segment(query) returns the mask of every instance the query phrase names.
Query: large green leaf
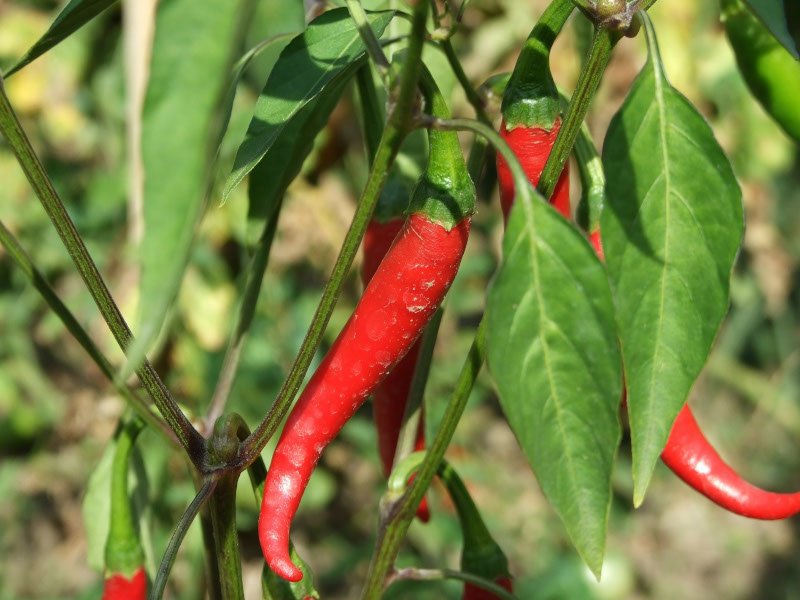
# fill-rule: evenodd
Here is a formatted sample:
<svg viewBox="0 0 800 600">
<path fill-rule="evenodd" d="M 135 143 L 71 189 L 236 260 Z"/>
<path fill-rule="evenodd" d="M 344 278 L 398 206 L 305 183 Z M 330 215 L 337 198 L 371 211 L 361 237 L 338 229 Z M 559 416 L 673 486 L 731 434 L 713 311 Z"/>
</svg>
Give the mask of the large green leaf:
<svg viewBox="0 0 800 600">
<path fill-rule="evenodd" d="M 129 369 L 136 365 L 161 329 L 167 311 L 175 295 L 186 264 L 189 249 L 214 176 L 213 163 L 228 111 L 227 100 L 234 55 L 239 49 L 243 32 L 242 16 L 248 13 L 250 0 L 210 0 L 199 3 L 192 0 L 166 0 L 159 4 L 148 87 L 143 111 L 142 134 L 142 152 L 145 174 L 144 201 L 144 232 L 139 254 L 142 269 L 140 291 L 139 324 L 136 341 L 129 353 Z"/>
<path fill-rule="evenodd" d="M 342 78 L 352 75 L 365 58 L 365 48 L 360 35 L 346 8 L 339 8 L 324 13 L 312 22 L 303 34 L 296 37 L 284 50 L 272 71 L 258 100 L 253 117 L 244 140 L 239 148 L 234 165 L 223 192 L 223 201 L 227 199 L 231 192 L 279 140 L 287 140 L 286 131 L 298 116 L 305 123 L 309 112 L 303 110 L 327 88 Z M 368 19 L 376 35 L 380 36 L 394 14 L 389 11 L 369 14 Z M 305 144 L 305 140 L 295 140 Z"/>
<path fill-rule="evenodd" d="M 668 437 L 672 424 L 705 362 L 728 303 L 729 277 L 743 232 L 741 193 L 728 161 L 704 118 L 666 79 L 651 23 L 646 24 L 649 58 L 625 102 L 611 124 L 604 144 L 603 161 L 607 178 L 607 206 L 601 217 L 602 238 L 613 292 L 624 360 L 633 449 L 634 504 L 641 503 L 654 467 Z"/>
<path fill-rule="evenodd" d="M 3 77 L 8 77 L 22 68 L 68 37 L 106 9 L 116 4 L 119 0 L 71 0 L 62 10 L 42 37 L 28 50 L 24 56 L 5 73 Z"/>
<path fill-rule="evenodd" d="M 570 537 L 589 567 L 598 575 L 602 565 L 610 504 L 612 464 L 620 438 L 618 411 L 621 395 L 621 359 L 615 328 L 611 295 L 604 269 L 583 236 L 537 195 L 532 203 L 518 200 L 511 214 L 503 245 L 503 261 L 487 298 L 487 356 L 489 368 L 495 380 L 503 410 L 545 494 L 565 524 Z"/>
</svg>

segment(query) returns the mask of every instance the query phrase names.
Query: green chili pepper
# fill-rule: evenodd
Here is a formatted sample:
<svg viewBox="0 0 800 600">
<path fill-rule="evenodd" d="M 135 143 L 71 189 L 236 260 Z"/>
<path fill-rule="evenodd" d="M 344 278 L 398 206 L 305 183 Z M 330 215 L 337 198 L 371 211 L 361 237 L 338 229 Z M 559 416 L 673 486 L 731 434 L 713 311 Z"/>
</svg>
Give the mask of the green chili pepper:
<svg viewBox="0 0 800 600">
<path fill-rule="evenodd" d="M 800 143 L 800 64 L 770 33 L 757 17 L 739 0 L 721 0 L 722 19 L 740 70 L 748 87 L 756 99 L 789 136 Z"/>
</svg>

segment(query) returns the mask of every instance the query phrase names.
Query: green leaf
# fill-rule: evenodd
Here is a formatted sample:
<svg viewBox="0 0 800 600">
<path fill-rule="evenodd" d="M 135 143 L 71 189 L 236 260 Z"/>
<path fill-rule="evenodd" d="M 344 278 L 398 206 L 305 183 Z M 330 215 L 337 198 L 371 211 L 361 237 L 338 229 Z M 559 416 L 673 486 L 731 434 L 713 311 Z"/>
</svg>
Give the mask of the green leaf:
<svg viewBox="0 0 800 600">
<path fill-rule="evenodd" d="M 800 54 L 798 54 L 797 42 L 793 35 L 797 36 L 800 31 L 790 31 L 789 26 L 790 21 L 787 18 L 787 11 L 784 0 L 745 0 L 745 3 L 748 7 L 764 24 L 777 41 L 787 49 L 795 59 L 800 58 Z M 792 9 L 797 10 L 796 6 Z"/>
<path fill-rule="evenodd" d="M 214 177 L 214 157 L 225 126 L 234 53 L 238 50 L 243 32 L 241 16 L 246 14 L 250 0 L 210 0 L 200 3 L 193 0 L 173 0 L 159 4 L 150 74 L 143 112 L 142 135 L 142 152 L 145 174 L 144 203 L 144 233 L 139 252 L 141 268 L 139 323 L 136 343 L 129 349 L 127 370 L 138 364 L 160 330 L 185 268 L 190 246 Z"/>
<path fill-rule="evenodd" d="M 728 305 L 729 276 L 743 233 L 742 195 L 729 163 L 704 118 L 666 79 L 651 23 L 646 21 L 649 58 L 621 109 L 613 119 L 604 144 L 603 161 L 607 178 L 607 206 L 601 217 L 601 228 L 623 351 L 632 437 L 634 504 L 640 504 L 673 423 L 705 361 Z"/>
<path fill-rule="evenodd" d="M 267 151 L 250 173 L 248 192 L 249 205 L 248 218 L 253 228 L 262 229 L 267 221 L 273 214 L 290 183 L 299 173 L 305 160 L 312 150 L 315 138 L 325 125 L 342 94 L 350 77 L 342 77 L 328 86 L 298 111 L 291 120 L 278 133 Z"/>
<path fill-rule="evenodd" d="M 355 24 L 350 18 L 347 8 L 338 8 L 324 13 L 312 22 L 303 34 L 296 37 L 284 50 L 272 71 L 258 100 L 253 117 L 244 140 L 238 150 L 233 169 L 226 183 L 223 195 L 223 202 L 227 200 L 231 192 L 258 163 L 280 138 L 284 131 L 298 115 L 307 119 L 308 113 L 303 112 L 304 107 L 318 97 L 325 88 L 340 79 L 352 75 L 365 58 L 365 48 Z M 376 35 L 380 36 L 395 13 L 391 11 L 368 14 L 368 19 Z"/>
<path fill-rule="evenodd" d="M 487 362 L 498 389 L 501 406 L 546 496 L 563 521 L 576 548 L 594 573 L 599 575 L 602 565 L 611 497 L 612 464 L 621 435 L 618 412 L 622 390 L 621 360 L 614 324 L 612 300 L 604 269 L 585 238 L 538 196 L 531 204 L 518 199 L 510 218 L 503 244 L 503 261 L 487 298 Z"/>
<path fill-rule="evenodd" d="M 36 41 L 23 57 L 4 74 L 6 78 L 18 71 L 72 34 L 103 11 L 116 4 L 118 0 L 71 0 L 62 10 L 42 37 Z"/>
</svg>

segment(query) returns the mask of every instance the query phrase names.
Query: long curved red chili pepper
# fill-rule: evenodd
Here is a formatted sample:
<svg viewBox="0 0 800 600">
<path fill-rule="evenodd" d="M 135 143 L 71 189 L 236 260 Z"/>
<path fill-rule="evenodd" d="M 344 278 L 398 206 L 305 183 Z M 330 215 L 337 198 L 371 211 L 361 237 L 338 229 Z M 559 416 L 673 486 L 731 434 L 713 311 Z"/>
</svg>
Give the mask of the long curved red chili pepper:
<svg viewBox="0 0 800 600">
<path fill-rule="evenodd" d="M 430 130 L 428 164 L 414 191 L 409 209 L 410 215 L 365 290 L 355 310 L 304 390 L 290 414 L 273 456 L 266 480 L 258 526 L 260 543 L 267 563 L 277 575 L 292 582 L 302 579 L 302 572 L 291 560 L 288 549 L 290 525 L 310 476 L 323 450 L 376 387 L 408 352 L 440 304 L 455 276 L 465 249 L 475 204 L 475 189 L 468 174 L 455 132 Z M 423 70 L 420 81 L 431 113 L 437 117 L 449 118 L 449 111 L 430 75 Z"/>
<path fill-rule="evenodd" d="M 388 477 L 392 469 L 400 431 L 422 341 L 418 340 L 372 393 L 373 401 L 373 414 L 376 426 L 379 453 L 383 468 L 384 476 Z M 366 286 L 370 281 L 403 225 L 405 219 L 395 218 L 384 222 L 374 219 L 369 224 L 364 237 L 364 261 L 362 267 L 362 280 Z M 424 417 L 421 412 L 417 430 L 414 450 L 422 450 L 425 446 Z M 417 518 L 424 523 L 430 519 L 430 514 L 426 499 L 424 497 L 417 510 Z"/>
<path fill-rule="evenodd" d="M 456 274 L 468 237 L 470 218 L 464 219 L 450 230 L 422 215 L 413 214 L 409 218 L 365 290 L 354 312 L 305 389 L 291 413 L 275 451 L 267 477 L 259 521 L 259 538 L 268 564 L 278 575 L 291 581 L 299 581 L 303 574 L 290 560 L 288 550 L 290 525 L 310 476 L 323 450 L 366 399 L 376 386 L 409 350 L 439 305 Z"/>
<path fill-rule="evenodd" d="M 680 478 L 691 487 L 728 511 L 746 517 L 763 520 L 773 520 L 784 519 L 800 513 L 800 492 L 792 493 L 783 493 L 771 492 L 748 483 L 722 459 L 704 435 L 688 406 L 684 406 L 676 419 L 664 450 L 661 455 L 662 461 Z"/>
</svg>

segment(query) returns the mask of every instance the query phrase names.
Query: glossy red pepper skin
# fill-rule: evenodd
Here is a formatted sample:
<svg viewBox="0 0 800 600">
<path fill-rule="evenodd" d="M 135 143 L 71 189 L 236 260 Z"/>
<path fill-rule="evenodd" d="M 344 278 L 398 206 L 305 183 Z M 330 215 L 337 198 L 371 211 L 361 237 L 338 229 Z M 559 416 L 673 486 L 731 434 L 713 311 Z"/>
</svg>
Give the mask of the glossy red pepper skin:
<svg viewBox="0 0 800 600">
<path fill-rule="evenodd" d="M 144 568 L 140 566 L 129 579 L 119 572 L 112 575 L 105 580 L 102 600 L 145 600 L 147 595 L 147 580 Z"/>
<path fill-rule="evenodd" d="M 779 493 L 766 491 L 747 482 L 720 457 L 703 434 L 689 407 L 685 405 L 677 417 L 665 448 L 661 456 L 664 463 L 688 485 L 728 511 L 750 518 L 765 520 L 775 520 L 788 518 L 800 512 L 800 493 Z"/>
<path fill-rule="evenodd" d="M 470 583 L 465 583 L 463 595 L 463 600 L 497 600 L 498 596 L 490 591 Z M 494 582 L 509 592 L 513 592 L 512 581 L 510 577 L 499 577 Z"/>
<path fill-rule="evenodd" d="M 422 341 L 418 340 L 394 368 L 375 389 L 372 393 L 373 403 L 373 415 L 376 427 L 379 453 L 385 478 L 391 473 L 403 419 Z M 405 218 L 397 218 L 384 222 L 373 219 L 369 224 L 364 237 L 364 261 L 362 267 L 362 280 L 367 286 L 403 225 Z M 414 450 L 423 450 L 425 446 L 424 418 L 421 413 L 416 436 Z M 427 501 L 424 497 L 417 510 L 417 518 L 423 522 L 429 522 L 430 516 Z"/>
<path fill-rule="evenodd" d="M 500 134 L 517 157 L 527 177 L 533 186 L 537 185 L 561 125 L 561 119 L 557 118 L 551 130 L 535 127 L 519 126 L 508 131 L 504 120 L 501 125 Z M 508 165 L 498 152 L 496 163 L 501 205 L 506 222 L 513 203 L 515 190 L 512 175 Z M 550 200 L 551 204 L 566 218 L 571 218 L 568 162 L 560 176 Z"/>
<path fill-rule="evenodd" d="M 411 214 L 365 290 L 355 310 L 301 395 L 291 413 L 276 448 L 267 476 L 259 520 L 259 538 L 266 561 L 276 574 L 290 581 L 299 581 L 303 574 L 292 562 L 289 555 L 289 533 L 291 522 L 312 472 L 323 450 L 383 379 L 410 349 L 441 302 L 455 276 L 466 246 L 470 225 L 470 217 L 466 217 L 449 230 L 422 214 Z"/>
</svg>

